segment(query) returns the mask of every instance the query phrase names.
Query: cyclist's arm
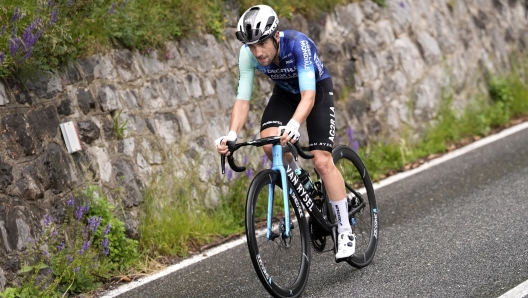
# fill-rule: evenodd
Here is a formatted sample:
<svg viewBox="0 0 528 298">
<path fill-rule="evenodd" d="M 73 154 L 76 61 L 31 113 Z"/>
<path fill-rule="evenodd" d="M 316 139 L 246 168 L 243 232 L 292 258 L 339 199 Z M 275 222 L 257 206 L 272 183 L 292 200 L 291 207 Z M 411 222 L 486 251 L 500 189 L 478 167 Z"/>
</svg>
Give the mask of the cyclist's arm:
<svg viewBox="0 0 528 298">
<path fill-rule="evenodd" d="M 250 105 L 250 100 L 255 72 L 255 60 L 249 49 L 244 45 L 240 48 L 239 59 L 239 79 L 237 93 L 237 99 L 233 106 L 230 124 L 230 131 L 234 131 L 238 134 L 242 129 L 243 126 L 247 119 Z"/>
<path fill-rule="evenodd" d="M 234 104 L 232 111 L 232 113 L 230 123 L 230 131 L 234 131 L 238 134 L 242 129 L 243 126 L 247 119 L 249 111 L 250 105 L 250 101 L 248 100 L 241 99 L 237 99 Z"/>
<path fill-rule="evenodd" d="M 300 124 L 304 122 L 313 108 L 315 100 L 316 81 L 315 76 L 315 71 L 313 57 L 313 52 L 316 49 L 312 49 L 309 42 L 304 39 L 299 39 L 295 49 L 294 54 L 296 57 L 298 74 L 299 86 L 301 96 L 301 100 L 292 118 Z"/>
<path fill-rule="evenodd" d="M 292 118 L 300 124 L 302 124 L 306 119 L 310 113 L 314 105 L 315 99 L 315 91 L 311 90 L 305 90 L 300 92 L 301 96 L 301 100 Z"/>
</svg>

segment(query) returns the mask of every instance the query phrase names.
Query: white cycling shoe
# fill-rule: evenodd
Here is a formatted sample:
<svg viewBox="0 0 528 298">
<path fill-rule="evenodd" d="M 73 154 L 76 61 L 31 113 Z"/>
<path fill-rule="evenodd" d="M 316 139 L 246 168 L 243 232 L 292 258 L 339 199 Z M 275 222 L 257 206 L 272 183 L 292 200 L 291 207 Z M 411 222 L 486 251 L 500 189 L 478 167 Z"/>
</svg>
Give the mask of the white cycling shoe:
<svg viewBox="0 0 528 298">
<path fill-rule="evenodd" d="M 340 233 L 338 236 L 338 250 L 335 257 L 336 259 L 340 259 L 347 258 L 351 256 L 355 253 L 355 247 L 356 241 L 355 236 L 353 233 L 346 231 L 347 232 Z"/>
</svg>

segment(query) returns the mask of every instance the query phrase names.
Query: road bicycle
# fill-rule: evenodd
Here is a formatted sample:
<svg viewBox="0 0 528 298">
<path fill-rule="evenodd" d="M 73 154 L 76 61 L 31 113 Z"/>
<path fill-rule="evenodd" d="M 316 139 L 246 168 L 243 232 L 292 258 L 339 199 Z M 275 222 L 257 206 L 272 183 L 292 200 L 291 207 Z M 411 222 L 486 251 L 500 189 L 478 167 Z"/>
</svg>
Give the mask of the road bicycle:
<svg viewBox="0 0 528 298">
<path fill-rule="evenodd" d="M 297 297 L 302 294 L 307 284 L 310 269 L 311 255 L 310 243 L 314 250 L 319 253 L 331 251 L 335 254 L 337 250 L 337 229 L 336 220 L 325 189 L 324 183 L 316 173 L 317 180 L 312 182 L 309 173 L 294 162 L 293 168 L 284 155 L 290 151 L 295 162 L 299 156 L 305 159 L 313 159 L 313 154 L 303 151 L 296 141 L 295 146 L 288 142 L 284 148 L 280 142 L 280 136 L 273 136 L 240 143 L 233 141 L 227 143 L 230 154 L 227 158 L 230 167 L 237 172 L 245 171 L 246 167 L 237 165 L 234 158 L 235 151 L 246 146 L 257 146 L 272 145 L 272 167 L 259 172 L 251 182 L 247 195 L 245 219 L 247 243 L 253 266 L 263 286 L 273 297 Z M 348 146 L 341 145 L 334 148 L 332 152 L 333 161 L 344 178 L 347 194 L 350 223 L 356 236 L 356 250 L 354 255 L 345 259 L 335 259 L 336 262 L 345 261 L 354 267 L 361 268 L 368 265 L 374 258 L 378 241 L 378 213 L 373 185 L 367 170 L 360 157 Z M 225 155 L 221 155 L 222 173 L 225 173 Z M 328 235 L 333 241 L 332 248 L 326 249 Z"/>
</svg>

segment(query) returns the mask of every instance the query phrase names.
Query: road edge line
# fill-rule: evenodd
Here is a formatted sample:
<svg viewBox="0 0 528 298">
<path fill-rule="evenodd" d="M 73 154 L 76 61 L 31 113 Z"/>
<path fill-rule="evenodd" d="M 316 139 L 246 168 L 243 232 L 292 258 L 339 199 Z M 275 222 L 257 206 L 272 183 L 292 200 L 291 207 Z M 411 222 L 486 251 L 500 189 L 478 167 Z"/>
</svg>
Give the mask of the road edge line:
<svg viewBox="0 0 528 298">
<path fill-rule="evenodd" d="M 498 297 L 499 298 L 523 298 L 528 297 L 528 280 L 527 280 L 504 294 Z"/>
</svg>

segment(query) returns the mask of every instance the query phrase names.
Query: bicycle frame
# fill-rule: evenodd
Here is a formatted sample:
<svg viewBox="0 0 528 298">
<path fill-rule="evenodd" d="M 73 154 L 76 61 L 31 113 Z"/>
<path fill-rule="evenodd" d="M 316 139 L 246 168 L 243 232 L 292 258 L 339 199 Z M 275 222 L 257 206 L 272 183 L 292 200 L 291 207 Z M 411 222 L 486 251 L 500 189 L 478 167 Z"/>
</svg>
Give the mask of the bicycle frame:
<svg viewBox="0 0 528 298">
<path fill-rule="evenodd" d="M 285 233 L 288 238 L 290 235 L 290 212 L 288 202 L 288 193 L 290 194 L 295 202 L 301 201 L 303 206 L 304 206 L 319 228 L 321 228 L 325 235 L 334 235 L 334 227 L 337 225 L 331 225 L 327 224 L 322 214 L 317 207 L 314 208 L 315 204 L 312 198 L 306 191 L 299 178 L 288 164 L 286 168 L 283 162 L 283 149 L 280 143 L 272 145 L 272 155 L 273 157 L 272 170 L 276 170 L 280 172 L 282 185 L 288 187 L 282 187 L 284 203 L 285 223 Z M 270 233 L 272 224 L 272 211 L 274 192 L 273 186 L 269 185 L 269 195 L 267 221 L 267 239 L 271 237 Z M 299 210 L 299 213 L 303 214 L 303 210 Z"/>
<path fill-rule="evenodd" d="M 291 229 L 290 222 L 290 212 L 288 202 L 288 196 L 291 195 L 295 203 L 295 207 L 300 206 L 297 201 L 301 201 L 303 205 L 314 220 L 315 225 L 319 228 L 319 232 L 324 236 L 332 235 L 334 239 L 337 237 L 337 228 L 336 224 L 328 224 L 318 208 L 314 208 L 315 204 L 312 198 L 306 191 L 301 183 L 299 178 L 290 166 L 283 163 L 283 148 L 280 142 L 280 137 L 274 136 L 255 140 L 237 144 L 236 141 L 228 141 L 227 143 L 229 150 L 232 154 L 227 157 L 230 167 L 237 172 L 243 172 L 246 168 L 243 166 L 237 166 L 234 161 L 233 154 L 237 149 L 246 146 L 262 146 L 268 144 L 272 144 L 272 170 L 278 171 L 281 175 L 281 179 L 284 203 L 285 221 L 285 235 L 289 238 Z M 268 200 L 267 223 L 267 238 L 269 239 L 273 236 L 270 234 L 272 223 L 272 210 L 274 194 L 274 190 L 271 185 Z M 307 159 L 313 158 L 313 155 L 305 153 L 298 147 L 298 143 L 294 145 L 287 143 L 296 160 L 298 154 Z M 226 155 L 221 155 L 221 163 L 222 173 L 225 173 L 225 163 Z M 303 214 L 303 210 L 298 210 L 300 214 Z M 330 213 L 329 216 L 334 216 Z"/>
</svg>

